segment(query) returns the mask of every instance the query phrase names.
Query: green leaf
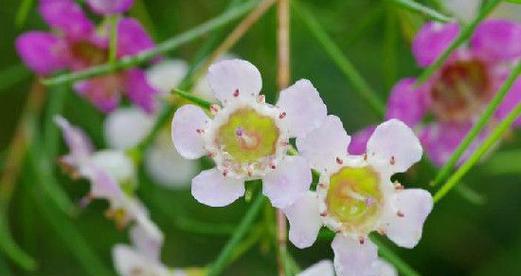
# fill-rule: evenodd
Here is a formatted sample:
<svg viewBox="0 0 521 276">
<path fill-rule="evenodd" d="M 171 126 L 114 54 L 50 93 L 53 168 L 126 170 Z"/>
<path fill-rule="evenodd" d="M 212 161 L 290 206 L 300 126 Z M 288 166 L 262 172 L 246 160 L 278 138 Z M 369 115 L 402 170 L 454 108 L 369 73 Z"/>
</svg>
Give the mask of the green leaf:
<svg viewBox="0 0 521 276">
<path fill-rule="evenodd" d="M 4 259 L 0 256 L 0 275 L 9 276 L 13 275 L 8 266 L 8 265 Z"/>
<path fill-rule="evenodd" d="M 58 154 L 58 150 L 60 139 L 60 132 L 58 127 L 54 121 L 55 116 L 61 114 L 63 111 L 65 102 L 70 91 L 67 86 L 57 86 L 56 88 L 51 90 L 48 97 L 47 108 L 44 119 L 44 123 L 43 136 L 44 146 L 46 150 L 50 160 L 54 160 Z M 54 162 L 50 163 L 52 169 Z"/>
<path fill-rule="evenodd" d="M 0 71 L 0 89 L 1 93 L 6 93 L 8 88 L 9 88 L 13 85 L 29 77 L 31 72 L 23 65 L 22 64 L 18 64 L 7 68 Z M 14 91 L 16 90 L 12 90 L 10 91 Z"/>
<path fill-rule="evenodd" d="M 220 15 L 185 32 L 171 38 L 159 44 L 154 48 L 142 52 L 136 55 L 125 57 L 113 63 L 109 63 L 97 66 L 81 71 L 62 75 L 42 81 L 46 85 L 55 85 L 77 81 L 85 79 L 136 66 L 148 61 L 161 54 L 164 54 L 179 47 L 232 21 L 238 18 L 257 6 L 259 0 L 251 0 L 245 3 L 226 11 Z"/>
<path fill-rule="evenodd" d="M 521 149 L 512 149 L 510 150 L 496 153 L 482 166 L 484 171 L 487 173 L 495 175 L 512 174 L 517 174 L 517 175 L 521 174 Z"/>
<path fill-rule="evenodd" d="M 17 28 L 22 28 L 25 23 L 27 19 L 28 15 L 30 11 L 33 6 L 34 2 L 33 0 L 22 0 L 20 4 L 19 8 L 16 14 L 15 20 L 15 24 Z"/>
<path fill-rule="evenodd" d="M 347 79 L 351 82 L 355 89 L 354 90 L 360 97 L 366 101 L 369 106 L 378 116 L 383 117 L 385 108 L 385 105 L 382 100 L 378 97 L 376 93 L 363 78 L 350 61 L 342 52 L 340 48 L 335 44 L 331 38 L 325 31 L 310 11 L 304 4 L 302 4 L 295 0 L 291 2 L 293 8 L 299 17 L 306 25 L 313 36 L 320 44 L 324 50 L 335 63 Z"/>
<path fill-rule="evenodd" d="M 14 240 L 9 231 L 9 224 L 7 218 L 7 211 L 6 206 L 2 206 L 0 212 L 0 248 L 4 254 L 8 257 L 15 263 L 21 267 L 26 270 L 35 270 L 37 265 L 35 260 L 21 249 Z"/>
</svg>

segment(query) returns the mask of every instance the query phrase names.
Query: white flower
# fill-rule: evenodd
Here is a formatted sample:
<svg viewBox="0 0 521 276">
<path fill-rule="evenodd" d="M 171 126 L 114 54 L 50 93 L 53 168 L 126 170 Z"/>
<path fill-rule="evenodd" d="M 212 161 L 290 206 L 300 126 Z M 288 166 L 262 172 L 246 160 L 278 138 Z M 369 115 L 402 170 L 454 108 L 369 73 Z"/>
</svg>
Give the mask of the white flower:
<svg viewBox="0 0 521 276">
<path fill-rule="evenodd" d="M 301 155 L 309 161 L 312 167 L 320 171 L 321 175 L 316 192 L 310 191 L 301 197 L 292 205 L 283 210 L 290 222 L 289 238 L 298 248 L 305 248 L 313 244 L 323 224 L 338 234 L 331 245 L 336 255 L 334 260 L 337 273 L 344 275 L 372 275 L 373 263 L 377 257 L 377 248 L 368 238 L 369 232 L 376 231 L 386 235 L 399 246 L 413 248 L 420 240 L 424 221 L 433 207 L 432 197 L 427 191 L 420 189 L 405 189 L 398 183 L 392 183 L 390 179 L 393 174 L 403 172 L 421 159 L 422 149 L 419 141 L 411 129 L 399 120 L 393 119 L 385 122 L 377 127 L 367 143 L 367 154 L 360 156 L 353 156 L 346 153 L 350 138 L 345 131 L 339 119 L 334 116 L 329 116 L 322 126 L 315 129 L 306 136 L 297 140 L 297 146 Z"/>
<path fill-rule="evenodd" d="M 113 218 L 119 227 L 124 227 L 131 221 L 135 221 L 145 229 L 154 232 L 153 225 L 149 220 L 147 211 L 138 199 L 132 196 L 137 184 L 136 177 L 136 171 L 133 163 L 122 151 L 114 150 L 93 151 L 92 143 L 82 130 L 71 125 L 68 121 L 61 117 L 56 117 L 55 121 L 61 128 L 66 142 L 71 152 L 60 159 L 62 165 L 71 175 L 88 179 L 91 183 L 91 188 L 89 193 L 84 199 L 84 205 L 94 199 L 104 199 L 109 201 L 110 208 L 107 212 L 107 216 Z"/>
<path fill-rule="evenodd" d="M 446 9 L 452 14 L 456 17 L 464 22 L 469 22 L 477 16 L 480 7 L 483 1 L 477 0 L 446 0 L 442 2 Z M 505 2 L 498 5 L 490 15 L 489 18 L 493 18 L 513 20 L 517 21 L 521 20 L 521 5 L 513 3 L 507 3 Z"/>
<path fill-rule="evenodd" d="M 311 266 L 297 275 L 298 276 L 335 276 L 335 270 L 333 262 L 329 260 L 323 260 Z M 397 276 L 398 274 L 396 270 L 392 265 L 380 258 L 378 258 L 371 264 L 371 268 L 369 273 L 374 273 L 371 275 L 380 276 Z M 356 274 L 359 275 L 368 275 L 367 274 Z M 338 275 L 343 275 L 339 273 Z"/>
<path fill-rule="evenodd" d="M 223 61 L 211 66 L 207 77 L 209 84 L 218 100 L 222 103 L 222 107 L 215 104 L 211 107 L 213 118 L 209 118 L 203 110 L 194 105 L 184 105 L 176 111 L 172 123 L 172 139 L 177 150 L 184 158 L 195 159 L 207 155 L 215 161 L 216 168 L 204 171 L 192 180 L 192 194 L 199 202 L 211 206 L 224 206 L 230 204 L 243 195 L 245 191 L 244 184 L 245 180 L 263 179 L 263 193 L 270 198 L 273 206 L 280 208 L 286 207 L 308 190 L 312 179 L 310 169 L 305 160 L 299 156 L 286 156 L 290 138 L 303 136 L 317 126 L 326 118 L 327 110 L 317 91 L 308 80 L 300 80 L 290 87 L 280 92 L 280 98 L 275 106 L 265 103 L 263 95 L 259 95 L 262 85 L 261 75 L 255 66 L 246 61 L 236 59 Z"/>
<path fill-rule="evenodd" d="M 195 161 L 183 159 L 177 152 L 171 143 L 169 131 L 165 130 L 160 132 L 145 154 L 144 161 L 145 170 L 154 182 L 169 188 L 184 188 L 195 175 L 199 169 L 199 164 Z M 105 121 L 104 128 L 105 138 L 109 146 L 114 149 L 123 150 L 130 148 L 136 145 L 150 132 L 156 116 L 147 114 L 139 109 L 132 107 L 128 108 L 120 108 L 108 115 Z"/>
<path fill-rule="evenodd" d="M 120 244 L 114 246 L 112 252 L 114 264 L 118 274 L 122 276 L 147 276 L 151 275 L 156 276 L 170 276 L 175 275 L 166 266 L 161 263 L 160 255 L 163 242 L 163 234 L 155 227 L 156 231 L 152 234 L 149 232 L 138 226 L 134 226 L 130 231 L 130 239 L 132 243 L 132 246 Z"/>
</svg>

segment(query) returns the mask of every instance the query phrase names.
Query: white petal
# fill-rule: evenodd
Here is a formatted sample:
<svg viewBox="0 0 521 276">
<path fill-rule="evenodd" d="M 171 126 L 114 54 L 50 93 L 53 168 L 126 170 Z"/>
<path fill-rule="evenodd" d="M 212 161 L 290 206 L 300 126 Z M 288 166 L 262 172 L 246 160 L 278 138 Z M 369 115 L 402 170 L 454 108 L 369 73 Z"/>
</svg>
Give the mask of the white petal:
<svg viewBox="0 0 521 276">
<path fill-rule="evenodd" d="M 130 276 L 135 275 L 136 271 L 142 272 L 144 276 L 145 275 L 151 275 L 164 276 L 169 275 L 168 269 L 160 263 L 149 260 L 144 256 L 143 256 L 133 248 L 129 246 L 120 244 L 115 246 L 114 245 L 112 252 L 114 264 L 117 274 L 123 276 Z"/>
<path fill-rule="evenodd" d="M 104 135 L 109 147 L 122 150 L 130 148 L 136 145 L 148 134 L 152 127 L 155 119 L 141 110 L 142 109 L 131 107 L 129 108 L 120 108 L 108 115 L 104 123 Z"/>
<path fill-rule="evenodd" d="M 381 168 L 385 168 L 392 173 L 401 172 L 405 172 L 408 168 L 421 159 L 422 153 L 422 148 L 419 140 L 411 129 L 401 121 L 396 119 L 391 119 L 381 124 L 377 127 L 368 141 L 367 148 L 368 161 L 373 165 Z"/>
<path fill-rule="evenodd" d="M 286 115 L 282 121 L 288 129 L 290 137 L 301 137 L 313 129 L 320 126 L 320 125 L 327 115 L 327 109 L 318 92 L 309 80 L 303 79 L 296 82 L 296 83 L 280 92 L 280 96 L 278 100 L 277 105 Z"/>
<path fill-rule="evenodd" d="M 386 261 L 381 258 L 377 259 L 374 263 L 373 261 L 372 267 L 373 267 L 375 271 L 377 276 L 398 276 L 398 273 L 395 267 Z"/>
<path fill-rule="evenodd" d="M 130 231 L 130 238 L 134 246 L 144 255 L 149 259 L 160 261 L 160 256 L 161 250 L 163 243 L 163 235 L 156 226 L 157 231 L 151 232 L 143 227 L 141 224 L 136 224 Z"/>
<path fill-rule="evenodd" d="M 358 240 L 356 240 L 337 234 L 332 243 L 332 247 L 335 255 L 334 260 L 335 269 L 338 275 L 348 276 L 352 276 L 375 275 L 372 266 L 373 262 L 378 259 L 377 252 L 377 247 L 367 238 L 363 244 Z"/>
<path fill-rule="evenodd" d="M 310 185 L 312 181 L 312 177 L 311 170 L 305 159 L 299 156 L 287 156 L 284 160 L 279 163 L 274 171 L 266 175 L 263 179 L 263 193 L 270 199 L 273 206 L 277 208 L 284 208 L 292 204 L 297 199 L 309 190 Z"/>
<path fill-rule="evenodd" d="M 171 91 L 173 89 L 177 87 L 185 76 L 188 70 L 188 65 L 182 60 L 166 60 L 154 65 L 146 71 L 146 79 L 149 85 L 153 88 L 158 91 L 163 95 L 168 95 Z"/>
<path fill-rule="evenodd" d="M 347 149 L 351 139 L 344 129 L 342 123 L 339 118 L 333 115 L 330 115 L 324 120 L 322 125 L 312 131 L 302 138 L 297 138 L 296 143 L 301 156 L 307 159 L 311 166 L 319 171 L 330 170 L 336 167 L 337 157 L 344 158 L 347 153 Z"/>
<path fill-rule="evenodd" d="M 212 169 L 203 171 L 192 180 L 192 194 L 196 200 L 203 204 L 213 207 L 220 207 L 228 205 L 232 203 L 245 194 L 244 181 L 233 179 L 228 177 L 224 177 L 221 172 L 214 168 Z"/>
<path fill-rule="evenodd" d="M 204 148 L 204 143 L 203 139 L 197 129 L 204 130 L 210 119 L 208 117 L 201 108 L 194 105 L 185 105 L 177 110 L 172 121 L 172 139 L 175 147 L 182 156 L 188 159 L 196 159 L 206 154 L 206 150 Z"/>
<path fill-rule="evenodd" d="M 404 189 L 406 190 L 398 191 L 392 195 L 389 201 L 390 206 L 386 207 L 386 213 L 383 218 L 384 222 L 382 225 L 387 236 L 394 242 L 401 247 L 412 248 L 418 243 L 421 238 L 423 225 L 428 215 L 431 211 L 433 206 L 433 199 L 430 193 L 422 189 Z"/>
<path fill-rule="evenodd" d="M 70 154 L 65 157 L 69 161 L 71 166 L 78 166 L 84 161 L 89 158 L 93 151 L 93 147 L 92 143 L 88 137 L 83 131 L 83 130 L 70 124 L 66 119 L 60 116 L 56 116 L 54 119 L 55 123 L 61 128 L 63 135 L 65 141 L 70 150 Z"/>
<path fill-rule="evenodd" d="M 101 169 L 105 170 L 112 177 L 119 183 L 130 181 L 134 181 L 136 177 L 136 170 L 134 165 L 132 161 L 124 152 L 116 150 L 105 150 L 101 151 L 95 152 L 91 158 L 91 162 Z"/>
<path fill-rule="evenodd" d="M 298 274 L 297 276 L 335 276 L 334 265 L 333 267 L 333 262 L 329 260 L 323 260 L 315 264 Z"/>
<path fill-rule="evenodd" d="M 239 93 L 239 97 L 255 97 L 260 93 L 262 86 L 261 74 L 254 65 L 247 61 L 238 59 L 228 60 L 219 62 L 209 67 L 209 71 L 207 77 L 208 82 L 216 97 L 218 99 L 224 104 L 234 98 L 234 94 L 238 89 Z"/>
<path fill-rule="evenodd" d="M 315 192 L 309 191 L 302 196 L 290 206 L 282 210 L 288 219 L 290 224 L 289 239 L 295 246 L 302 249 L 310 246 L 315 242 L 322 224 L 322 220 L 320 216 L 317 197 Z"/>
<path fill-rule="evenodd" d="M 111 200 L 115 198 L 119 198 L 123 195 L 120 187 L 116 180 L 109 173 L 93 164 L 92 162 L 88 162 L 87 164 L 81 167 L 80 174 L 91 182 L 90 191 L 90 195 L 95 198 L 102 198 L 106 199 Z"/>
</svg>

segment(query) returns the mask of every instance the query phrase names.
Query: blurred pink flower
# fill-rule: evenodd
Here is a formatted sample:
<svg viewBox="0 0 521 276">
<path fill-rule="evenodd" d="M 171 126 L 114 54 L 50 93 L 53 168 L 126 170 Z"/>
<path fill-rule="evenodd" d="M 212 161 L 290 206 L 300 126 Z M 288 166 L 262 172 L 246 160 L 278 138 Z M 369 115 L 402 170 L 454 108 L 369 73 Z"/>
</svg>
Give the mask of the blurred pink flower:
<svg viewBox="0 0 521 276">
<path fill-rule="evenodd" d="M 367 151 L 362 155 L 349 155 L 346 150 L 350 142 L 350 138 L 344 129 L 340 120 L 334 116 L 329 116 L 321 126 L 315 129 L 303 138 L 297 138 L 297 146 L 300 153 L 321 175 L 315 192 L 309 191 L 283 210 L 290 222 L 289 239 L 297 248 L 306 248 L 314 243 L 322 225 L 337 233 L 331 245 L 335 255 L 334 261 L 336 273 L 340 275 L 379 275 L 382 268 L 378 265 L 377 248 L 368 237 L 371 232 L 376 231 L 387 236 L 390 240 L 402 247 L 413 248 L 421 239 L 423 225 L 433 206 L 433 199 L 429 192 L 422 189 L 405 189 L 401 184 L 391 182 L 391 175 L 404 172 L 421 159 L 422 149 L 419 140 L 410 128 L 397 119 L 392 119 L 377 126 L 367 142 Z"/>
<path fill-rule="evenodd" d="M 172 123 L 172 140 L 179 154 L 188 159 L 196 159 L 208 154 L 216 163 L 216 168 L 203 171 L 192 180 L 192 194 L 199 202 L 211 206 L 225 206 L 243 196 L 245 191 L 244 182 L 248 180 L 263 179 L 263 193 L 270 199 L 273 206 L 280 208 L 288 206 L 301 195 L 306 193 L 312 181 L 311 171 L 306 161 L 300 156 L 287 156 L 289 137 L 301 137 L 319 125 L 326 118 L 327 110 L 317 91 L 309 80 L 300 80 L 288 88 L 280 92 L 280 98 L 275 106 L 265 103 L 263 95 L 259 95 L 262 85 L 261 75 L 255 66 L 246 61 L 236 59 L 218 62 L 210 67 L 207 80 L 216 97 L 223 106 L 215 104 L 211 107 L 213 118 L 209 118 L 202 109 L 194 105 L 184 105 L 176 111 Z"/>
<path fill-rule="evenodd" d="M 19 36 L 16 41 L 16 47 L 19 54 L 26 65 L 38 74 L 48 75 L 58 70 L 67 69 L 77 71 L 108 62 L 108 26 L 103 26 L 98 30 L 92 21 L 88 19 L 79 5 L 71 0 L 41 0 L 39 10 L 41 15 L 54 32 L 30 31 Z M 155 108 L 154 96 L 156 91 L 147 84 L 142 70 L 136 68 L 93 78 L 75 83 L 74 88 L 78 93 L 89 100 L 99 109 L 104 112 L 113 111 L 119 103 L 122 96 L 126 95 L 133 102 L 147 112 L 152 112 Z M 138 21 L 130 18 L 124 18 L 119 20 L 117 27 L 117 58 L 132 55 L 153 47 L 154 43 Z"/>
<path fill-rule="evenodd" d="M 398 118 L 414 129 L 420 138 L 429 158 L 437 165 L 444 164 L 479 117 L 504 81 L 507 77 L 513 64 L 521 59 L 521 24 L 512 21 L 502 20 L 486 20 L 478 26 L 468 45 L 457 49 L 443 66 L 423 86 L 415 87 L 415 78 L 405 78 L 398 82 L 391 91 L 387 106 L 386 119 Z M 459 26 L 455 23 L 442 24 L 438 23 L 427 23 L 417 34 L 412 46 L 412 52 L 421 67 L 429 66 L 448 46 L 459 33 Z M 493 122 L 505 117 L 521 99 L 521 80 L 517 80 L 495 114 Z M 369 129 L 355 135 L 356 139 L 361 142 L 349 150 L 355 152 L 363 151 L 363 142 Z M 460 162 L 486 137 L 487 129 L 479 136 Z M 517 119 L 516 126 L 521 125 L 521 119 Z"/>
<path fill-rule="evenodd" d="M 108 15 L 126 12 L 126 11 L 132 7 L 134 0 L 86 0 L 87 3 L 94 12 L 101 15 Z"/>
</svg>

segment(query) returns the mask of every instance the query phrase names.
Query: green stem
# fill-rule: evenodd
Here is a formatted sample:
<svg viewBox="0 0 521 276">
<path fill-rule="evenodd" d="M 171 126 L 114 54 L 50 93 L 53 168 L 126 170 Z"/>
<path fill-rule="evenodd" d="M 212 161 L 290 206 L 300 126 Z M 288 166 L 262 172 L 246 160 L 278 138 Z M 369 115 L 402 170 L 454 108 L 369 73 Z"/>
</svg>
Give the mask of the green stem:
<svg viewBox="0 0 521 276">
<path fill-rule="evenodd" d="M 454 19 L 439 12 L 431 8 L 424 5 L 411 0 L 391 0 L 391 1 L 400 6 L 408 10 L 419 13 L 430 18 L 431 19 L 441 22 L 449 22 L 454 21 Z"/>
<path fill-rule="evenodd" d="M 502 0 L 489 0 L 486 5 L 480 12 L 477 17 L 472 20 L 469 24 L 464 26 L 461 30 L 459 34 L 438 58 L 428 67 L 424 70 L 422 74 L 418 77 L 417 81 L 417 85 L 420 85 L 427 81 L 431 75 L 435 72 L 442 66 L 452 53 L 455 50 L 463 43 L 468 40 L 473 33 L 476 28 L 482 20 L 484 20 L 487 15 L 494 10 L 494 9 Z"/>
<path fill-rule="evenodd" d="M 467 134 L 446 163 L 442 166 L 431 185 L 437 185 L 447 177 L 470 145 L 479 134 L 489 121 L 518 77 L 521 73 L 521 62 L 519 62 L 511 72 L 496 94 L 478 120 Z"/>
<path fill-rule="evenodd" d="M 434 195 L 434 202 L 438 202 L 440 200 L 455 186 L 459 183 L 461 179 L 481 158 L 485 154 L 496 144 L 499 139 L 501 139 L 505 132 L 510 129 L 511 126 L 514 122 L 521 114 L 521 104 L 518 104 L 508 115 L 492 132 L 485 140 L 475 151 L 459 168 L 447 181 Z"/>
<path fill-rule="evenodd" d="M 8 214 L 7 209 L 2 208 L 0 215 L 0 248 L 3 252 L 7 256 L 15 263 L 23 269 L 32 271 L 36 269 L 37 265 L 34 259 L 22 250 L 14 240 L 11 234 L 9 229 Z"/>
<path fill-rule="evenodd" d="M 342 52 L 340 48 L 335 44 L 331 38 L 325 31 L 310 11 L 309 9 L 297 1 L 292 1 L 291 4 L 296 13 L 299 17 L 306 25 L 311 33 L 320 44 L 321 44 L 325 51 L 346 77 L 352 84 L 354 86 L 354 90 L 360 97 L 366 101 L 369 106 L 378 116 L 383 117 L 384 115 L 385 105 L 382 100 L 378 97 L 376 93 L 368 84 L 346 56 Z"/>
<path fill-rule="evenodd" d="M 49 79 L 42 81 L 46 85 L 54 85 L 73 82 L 85 79 L 136 66 L 148 61 L 161 54 L 164 54 L 181 46 L 230 22 L 238 18 L 257 6 L 259 0 L 251 0 L 245 3 L 228 10 L 220 15 L 187 31 L 169 39 L 159 44 L 154 48 L 149 50 L 144 51 L 136 55 L 122 58 L 113 63 L 109 63 L 93 67 L 82 71 L 65 74 Z"/>
<path fill-rule="evenodd" d="M 253 202 L 234 233 L 225 246 L 213 264 L 209 267 L 208 276 L 212 276 L 221 274 L 224 269 L 228 259 L 230 258 L 234 251 L 234 249 L 240 242 L 246 234 L 249 228 L 250 228 L 262 207 L 264 202 L 264 196 L 260 193 Z"/>
<path fill-rule="evenodd" d="M 17 28 L 22 28 L 25 23 L 27 19 L 27 17 L 33 5 L 34 0 L 22 0 L 16 14 L 15 20 L 15 24 Z"/>
<path fill-rule="evenodd" d="M 117 51 L 118 37 L 118 33 L 117 31 L 119 19 L 119 15 L 111 15 L 108 19 L 109 28 L 110 32 L 109 38 L 109 57 L 108 62 L 109 64 L 113 64 L 117 59 Z"/>
<path fill-rule="evenodd" d="M 60 86 L 50 92 L 48 98 L 47 108 L 44 120 L 44 126 L 43 143 L 49 157 L 49 159 L 54 160 L 58 153 L 59 142 L 60 132 L 57 126 L 54 121 L 54 117 L 62 113 L 67 96 L 69 92 L 68 87 L 64 86 Z M 53 167 L 54 162 L 52 162 L 50 167 Z"/>
</svg>

